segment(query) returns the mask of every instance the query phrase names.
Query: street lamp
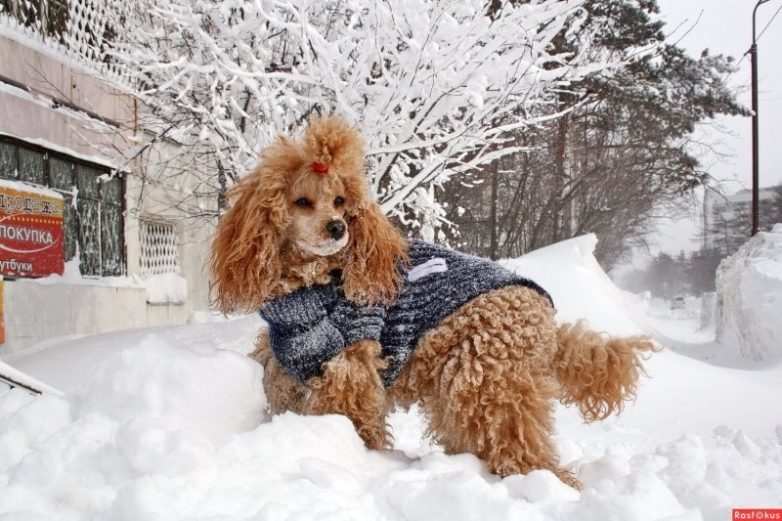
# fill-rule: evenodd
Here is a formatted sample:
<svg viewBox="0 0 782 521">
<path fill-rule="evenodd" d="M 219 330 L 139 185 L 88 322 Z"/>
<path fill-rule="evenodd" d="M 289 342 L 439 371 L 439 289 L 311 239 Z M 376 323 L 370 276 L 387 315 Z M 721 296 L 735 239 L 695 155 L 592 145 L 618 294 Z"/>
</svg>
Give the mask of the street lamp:
<svg viewBox="0 0 782 521">
<path fill-rule="evenodd" d="M 752 120 L 753 175 L 752 182 L 752 227 L 751 236 L 756 235 L 759 229 L 759 131 L 758 108 L 758 74 L 756 30 L 756 13 L 759 6 L 771 0 L 758 0 L 753 10 L 752 31 L 752 44 L 750 48 L 751 62 L 752 104 L 753 115 Z"/>
</svg>

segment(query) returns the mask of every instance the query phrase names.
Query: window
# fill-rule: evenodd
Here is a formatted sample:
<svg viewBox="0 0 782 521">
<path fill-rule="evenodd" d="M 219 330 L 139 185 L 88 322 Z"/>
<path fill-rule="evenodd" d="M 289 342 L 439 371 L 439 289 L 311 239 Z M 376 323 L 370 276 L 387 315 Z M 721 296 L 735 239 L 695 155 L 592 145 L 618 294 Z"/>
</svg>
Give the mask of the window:
<svg viewBox="0 0 782 521">
<path fill-rule="evenodd" d="M 145 277 L 169 273 L 179 273 L 178 252 L 178 244 L 175 224 L 172 223 L 142 220 L 140 228 L 140 235 L 141 251 L 140 260 L 141 275 Z"/>
<path fill-rule="evenodd" d="M 64 232 L 65 238 L 64 251 L 65 261 L 71 260 L 78 252 L 80 270 L 83 276 L 116 276 L 125 273 L 123 209 L 124 186 L 121 176 L 109 177 L 110 170 L 105 167 L 89 163 L 0 135 L 0 178 L 20 181 L 50 188 L 61 193 L 64 199 Z"/>
</svg>

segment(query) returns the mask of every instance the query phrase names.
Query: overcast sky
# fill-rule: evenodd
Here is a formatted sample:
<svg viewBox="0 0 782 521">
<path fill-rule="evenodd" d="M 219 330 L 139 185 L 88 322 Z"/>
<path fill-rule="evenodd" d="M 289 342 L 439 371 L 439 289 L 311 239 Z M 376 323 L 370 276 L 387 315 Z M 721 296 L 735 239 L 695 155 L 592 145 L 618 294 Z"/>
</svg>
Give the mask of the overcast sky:
<svg viewBox="0 0 782 521">
<path fill-rule="evenodd" d="M 672 40 L 696 56 L 706 47 L 714 54 L 727 54 L 740 60 L 750 47 L 752 39 L 752 11 L 757 0 L 658 0 L 662 16 Z M 770 186 L 782 182 L 782 11 L 772 22 L 772 18 L 782 6 L 782 0 L 770 0 L 758 8 L 757 29 L 758 34 L 771 22 L 758 41 L 759 69 L 760 165 L 760 187 Z M 722 188 L 729 194 L 744 188 L 751 188 L 752 163 L 751 140 L 751 118 L 720 118 L 717 122 L 728 134 L 708 127 L 701 130 L 697 138 L 713 145 L 715 152 L 704 150 L 699 153 L 702 165 L 713 177 L 726 181 Z M 691 222 L 679 221 L 661 228 L 659 242 L 661 249 L 673 252 L 696 249 L 698 242 L 694 240 L 697 218 Z M 748 54 L 740 64 L 740 69 L 728 79 L 730 85 L 743 91 L 739 98 L 748 108 L 751 104 L 750 83 L 750 60 Z"/>
</svg>

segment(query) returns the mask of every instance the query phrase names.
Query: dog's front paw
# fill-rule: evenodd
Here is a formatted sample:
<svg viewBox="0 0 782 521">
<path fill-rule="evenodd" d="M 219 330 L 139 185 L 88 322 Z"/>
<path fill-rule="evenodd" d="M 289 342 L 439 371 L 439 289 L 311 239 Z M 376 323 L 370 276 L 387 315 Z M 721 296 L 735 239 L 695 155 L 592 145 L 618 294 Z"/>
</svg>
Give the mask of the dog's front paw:
<svg viewBox="0 0 782 521">
<path fill-rule="evenodd" d="M 358 434 L 364 442 L 365 446 L 372 450 L 383 450 L 392 448 L 391 438 L 388 426 L 384 422 L 372 422 L 377 425 L 370 424 L 365 422 L 359 425 L 354 422 Z"/>
</svg>

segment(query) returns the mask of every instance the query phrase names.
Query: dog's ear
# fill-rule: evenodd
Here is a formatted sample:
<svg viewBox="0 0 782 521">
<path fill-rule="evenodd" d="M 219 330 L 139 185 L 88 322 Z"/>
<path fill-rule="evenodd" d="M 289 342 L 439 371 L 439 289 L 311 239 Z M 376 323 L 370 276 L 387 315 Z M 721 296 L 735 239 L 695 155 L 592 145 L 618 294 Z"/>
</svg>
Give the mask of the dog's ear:
<svg viewBox="0 0 782 521">
<path fill-rule="evenodd" d="M 241 179 L 227 194 L 231 207 L 220 219 L 212 246 L 210 261 L 211 276 L 210 287 L 212 302 L 223 313 L 237 311 L 252 312 L 258 309 L 268 298 L 273 285 L 280 280 L 282 270 L 280 252 L 284 232 L 289 222 L 286 196 L 287 190 L 286 177 L 287 173 L 300 167 L 303 161 L 294 143 L 282 137 L 273 145 L 263 152 L 260 165 L 252 172 Z"/>
<path fill-rule="evenodd" d="M 371 202 L 358 209 L 355 214 L 349 221 L 349 243 L 343 268 L 343 288 L 347 297 L 352 300 L 364 304 L 390 304 L 396 297 L 402 285 L 402 279 L 399 270 L 399 264 L 406 261 L 407 257 L 405 242 L 397 230 L 383 213 L 377 203 Z"/>
</svg>

